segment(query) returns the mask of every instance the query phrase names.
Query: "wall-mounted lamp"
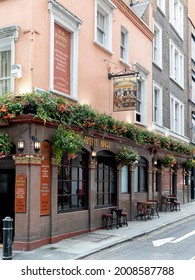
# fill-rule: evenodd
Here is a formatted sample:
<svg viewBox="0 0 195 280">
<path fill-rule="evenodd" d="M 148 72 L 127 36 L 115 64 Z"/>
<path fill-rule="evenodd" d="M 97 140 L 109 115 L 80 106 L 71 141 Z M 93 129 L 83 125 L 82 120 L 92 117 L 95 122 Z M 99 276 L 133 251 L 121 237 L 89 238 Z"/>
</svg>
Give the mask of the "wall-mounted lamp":
<svg viewBox="0 0 195 280">
<path fill-rule="evenodd" d="M 154 165 L 157 165 L 157 161 L 154 157 Z"/>
<path fill-rule="evenodd" d="M 38 152 L 40 150 L 41 144 L 37 137 L 33 136 L 32 135 L 32 139 L 34 143 L 34 148 L 35 152 Z"/>
<path fill-rule="evenodd" d="M 95 159 L 97 155 L 96 151 L 95 151 L 93 146 L 91 146 L 91 154 L 92 160 L 96 160 Z"/>
<path fill-rule="evenodd" d="M 21 136 L 17 143 L 17 147 L 20 152 L 24 150 L 25 144 L 25 142 L 23 138 Z"/>
</svg>

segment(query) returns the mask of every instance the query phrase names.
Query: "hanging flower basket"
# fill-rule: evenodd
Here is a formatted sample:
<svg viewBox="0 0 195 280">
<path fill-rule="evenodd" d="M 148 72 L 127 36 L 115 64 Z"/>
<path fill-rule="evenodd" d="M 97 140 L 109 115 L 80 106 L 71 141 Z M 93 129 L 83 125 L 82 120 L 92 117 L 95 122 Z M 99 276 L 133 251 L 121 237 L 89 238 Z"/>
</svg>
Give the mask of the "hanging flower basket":
<svg viewBox="0 0 195 280">
<path fill-rule="evenodd" d="M 168 155 L 164 157 L 161 161 L 162 165 L 164 165 L 166 167 L 172 167 L 176 165 L 176 161 L 173 155 Z"/>
<path fill-rule="evenodd" d="M 137 153 L 131 148 L 123 147 L 122 146 L 118 152 L 117 151 L 115 158 L 116 156 L 116 159 L 117 163 L 118 163 L 124 166 L 125 165 L 133 165 L 137 163 L 139 159 L 139 157 L 138 153 Z"/>
<path fill-rule="evenodd" d="M 3 132 L 0 132 L 0 158 L 2 158 L 8 156 L 10 154 L 12 146 L 11 138 L 9 137 L 7 133 Z"/>
<path fill-rule="evenodd" d="M 183 166 L 186 171 L 190 171 L 194 166 L 195 168 L 195 159 L 187 159 L 187 160 L 183 162 Z"/>
<path fill-rule="evenodd" d="M 53 144 L 55 148 L 55 152 L 57 161 L 60 166 L 62 156 L 65 152 L 68 154 L 68 158 L 71 159 L 75 158 L 77 152 L 83 147 L 84 143 L 84 141 L 81 135 L 77 133 L 73 130 L 72 129 L 68 129 L 62 125 L 59 125 L 53 138 Z"/>
</svg>

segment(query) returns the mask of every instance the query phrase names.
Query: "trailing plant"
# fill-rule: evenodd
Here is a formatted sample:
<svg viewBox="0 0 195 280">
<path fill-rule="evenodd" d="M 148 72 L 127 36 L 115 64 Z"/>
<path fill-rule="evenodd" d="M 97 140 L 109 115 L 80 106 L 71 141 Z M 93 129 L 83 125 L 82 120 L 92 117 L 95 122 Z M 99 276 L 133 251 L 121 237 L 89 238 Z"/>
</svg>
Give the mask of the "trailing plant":
<svg viewBox="0 0 195 280">
<path fill-rule="evenodd" d="M 12 146 L 13 146 L 11 140 L 11 139 L 7 133 L 5 132 L 0 132 L 0 158 L 7 156 L 10 154 Z"/>
<path fill-rule="evenodd" d="M 165 166 L 169 166 L 170 167 L 176 165 L 176 161 L 173 155 L 166 155 L 161 161 L 161 163 Z"/>
<path fill-rule="evenodd" d="M 67 153 L 69 158 L 70 158 L 74 157 L 77 152 L 83 147 L 84 143 L 84 141 L 81 135 L 77 133 L 73 130 L 69 128 L 62 126 L 64 125 L 59 125 L 58 128 L 57 128 L 52 141 L 55 149 L 55 153 L 57 161 L 60 166 L 61 162 L 61 159 L 63 155 L 64 151 L 65 152 Z"/>
<path fill-rule="evenodd" d="M 187 160 L 183 162 L 183 166 L 186 171 L 190 171 L 191 169 L 195 167 L 195 159 L 190 158 L 192 159 L 187 159 Z"/>
<path fill-rule="evenodd" d="M 84 129 L 95 129 L 101 132 L 114 134 L 131 140 L 138 144 L 148 144 L 160 147 L 163 149 L 189 156 L 193 155 L 195 151 L 194 146 L 186 144 L 180 141 L 176 141 L 169 137 L 158 135 L 153 132 L 139 128 L 133 124 L 122 121 L 116 120 L 106 113 L 97 113 L 90 105 L 84 104 L 72 103 L 65 100 L 64 98 L 56 96 L 48 92 L 40 92 L 42 93 L 31 92 L 18 97 L 9 94 L 0 98 L 0 122 L 3 122 L 24 113 L 27 107 L 34 107 L 34 117 L 42 119 L 45 123 L 48 121 L 58 121 L 62 124 L 68 126 L 75 124 Z"/>
<path fill-rule="evenodd" d="M 132 165 L 138 162 L 139 158 L 139 157 L 138 153 L 133 150 L 132 148 L 129 148 L 122 146 L 116 154 L 115 156 L 117 163 L 121 164 L 122 165 Z"/>
<path fill-rule="evenodd" d="M 21 104 L 21 100 L 10 94 L 8 94 L 5 96 L 0 97 L 0 122 L 4 122 L 4 121 L 14 117 L 18 115 L 23 113 L 23 105 Z"/>
</svg>

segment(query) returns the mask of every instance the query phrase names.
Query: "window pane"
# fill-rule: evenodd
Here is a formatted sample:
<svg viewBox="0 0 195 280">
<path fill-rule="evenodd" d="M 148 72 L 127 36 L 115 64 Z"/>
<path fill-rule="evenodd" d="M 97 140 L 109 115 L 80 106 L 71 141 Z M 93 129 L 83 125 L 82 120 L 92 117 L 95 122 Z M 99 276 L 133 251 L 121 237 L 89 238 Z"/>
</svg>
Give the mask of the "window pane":
<svg viewBox="0 0 195 280">
<path fill-rule="evenodd" d="M 128 192 L 128 166 L 123 166 L 122 171 L 122 193 L 124 193 Z"/>
<path fill-rule="evenodd" d="M 88 170 L 87 166 L 88 162 L 88 156 L 85 154 L 80 154 L 73 160 L 68 161 L 67 155 L 62 158 L 62 164 L 58 179 L 58 213 L 64 210 L 82 208 L 86 207 L 87 203 L 86 194 L 87 196 L 87 176 Z M 81 169 L 81 161 L 83 167 Z"/>
<path fill-rule="evenodd" d="M 10 92 L 11 76 L 11 50 L 6 50 L 8 51 L 4 51 L 0 52 L 0 95 L 2 95 L 6 93 Z"/>
</svg>

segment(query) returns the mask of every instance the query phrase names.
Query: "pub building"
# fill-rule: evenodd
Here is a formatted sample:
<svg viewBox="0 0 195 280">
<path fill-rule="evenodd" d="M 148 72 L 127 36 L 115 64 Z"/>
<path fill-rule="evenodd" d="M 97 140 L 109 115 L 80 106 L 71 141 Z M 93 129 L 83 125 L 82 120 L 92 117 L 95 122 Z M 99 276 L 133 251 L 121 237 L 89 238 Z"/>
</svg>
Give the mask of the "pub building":
<svg viewBox="0 0 195 280">
<path fill-rule="evenodd" d="M 160 201 L 162 193 L 173 193 L 177 195 L 181 203 L 189 202 L 189 195 L 190 187 L 189 183 L 190 177 L 185 173 L 181 163 L 183 159 L 181 155 L 177 155 L 179 164 L 173 168 L 164 168 L 158 159 L 166 152 L 160 149 L 156 152 L 151 144 L 138 145 L 131 140 L 111 134 L 106 134 L 93 130 L 84 133 L 84 146 L 74 158 L 70 159 L 64 153 L 60 168 L 56 162 L 55 153 L 51 143 L 52 137 L 58 125 L 54 122 L 48 122 L 44 124 L 43 120 L 36 119 L 31 115 L 22 115 L 10 120 L 9 125 L 3 129 L 11 136 L 14 145 L 13 154 L 0 160 L 1 200 L 0 208 L 1 220 L 9 215 L 13 220 L 13 248 L 17 250 L 31 250 L 45 244 L 54 243 L 65 238 L 100 229 L 102 228 L 102 215 L 111 212 L 109 208 L 115 206 L 126 209 L 129 221 L 134 220 L 137 214 L 137 201 L 153 199 Z M 115 155 L 121 146 L 131 147 L 138 152 L 140 159 L 134 166 L 122 166 L 116 163 Z"/>
</svg>

